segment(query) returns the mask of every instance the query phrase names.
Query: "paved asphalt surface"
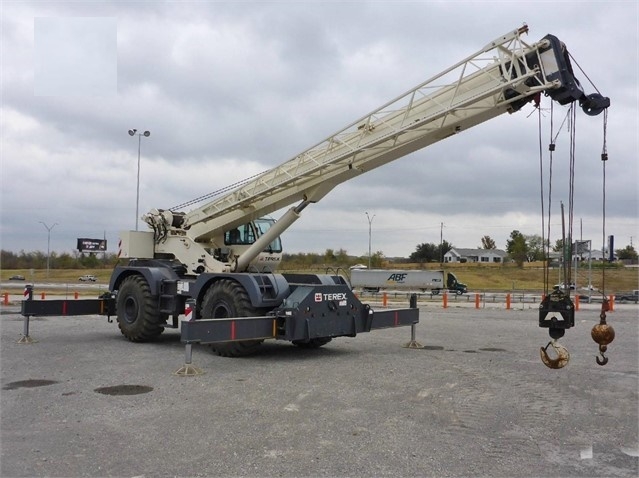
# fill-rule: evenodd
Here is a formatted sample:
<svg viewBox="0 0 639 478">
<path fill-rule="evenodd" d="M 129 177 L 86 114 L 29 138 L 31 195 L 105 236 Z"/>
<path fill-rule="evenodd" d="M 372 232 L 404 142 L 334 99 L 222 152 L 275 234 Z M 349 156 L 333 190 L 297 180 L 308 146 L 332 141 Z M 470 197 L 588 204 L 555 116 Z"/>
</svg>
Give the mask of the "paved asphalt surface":
<svg viewBox="0 0 639 478">
<path fill-rule="evenodd" d="M 1 316 L 1 449 L 0 476 L 131 477 L 216 476 L 261 477 L 400 477 L 404 476 L 553 477 L 635 477 L 639 475 L 638 376 L 639 307 L 628 304 L 607 315 L 617 334 L 607 353 L 610 362 L 602 368 L 595 363 L 597 346 L 590 337 L 590 329 L 599 320 L 597 307 L 577 312 L 576 325 L 561 341 L 571 353 L 570 365 L 560 370 L 547 369 L 540 361 L 539 348 L 548 342 L 547 331 L 538 328 L 536 309 L 519 310 L 423 307 L 416 337 L 426 348 L 413 350 L 400 347 L 410 339 L 410 328 L 377 331 L 354 338 L 339 338 L 318 350 L 301 350 L 287 343 L 267 342 L 257 356 L 235 359 L 215 357 L 203 346 L 194 347 L 193 363 L 206 371 L 197 377 L 180 377 L 173 374 L 184 362 L 184 348 L 176 331 L 167 331 L 157 344 L 127 343 L 114 324 L 101 317 L 31 318 L 30 333 L 39 343 L 18 345 L 23 330 L 22 317 L 5 308 Z M 98 393 L 99 388 L 121 386 L 110 393 Z M 127 396 L 116 392 L 146 392 Z"/>
</svg>

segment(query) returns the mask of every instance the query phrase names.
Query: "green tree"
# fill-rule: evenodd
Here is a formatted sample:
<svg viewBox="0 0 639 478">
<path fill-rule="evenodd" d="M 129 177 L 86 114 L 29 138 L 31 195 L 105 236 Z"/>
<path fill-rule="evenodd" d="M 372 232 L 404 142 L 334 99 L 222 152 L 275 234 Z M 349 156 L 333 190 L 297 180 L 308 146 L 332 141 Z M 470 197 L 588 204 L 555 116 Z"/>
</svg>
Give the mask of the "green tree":
<svg viewBox="0 0 639 478">
<path fill-rule="evenodd" d="M 96 254 L 92 253 L 82 254 L 79 260 L 80 263 L 83 268 L 87 268 L 94 269 L 100 267 L 100 262 Z"/>
<path fill-rule="evenodd" d="M 622 249 L 618 249 L 615 251 L 618 259 L 621 260 L 630 260 L 635 261 L 639 258 L 637 252 L 632 245 L 628 245 Z"/>
<path fill-rule="evenodd" d="M 528 262 L 539 261 L 544 260 L 545 256 L 544 239 L 539 235 L 525 235 L 526 245 L 527 245 L 526 258 Z M 548 241 L 545 242 L 548 244 Z"/>
<path fill-rule="evenodd" d="M 324 259 L 326 263 L 330 263 L 334 262 L 336 258 L 334 250 L 329 248 L 328 250 L 327 248 L 324 254 Z"/>
<path fill-rule="evenodd" d="M 454 247 L 453 244 L 445 240 L 443 240 L 441 244 L 438 247 L 438 261 L 443 262 L 443 258 L 445 254 L 451 250 Z"/>
<path fill-rule="evenodd" d="M 347 251 L 341 248 L 340 248 L 335 255 L 336 262 L 341 265 L 346 265 L 348 262 L 348 256 Z"/>
<path fill-rule="evenodd" d="M 510 239 L 507 242 L 507 247 L 506 249 L 511 258 L 516 262 L 519 267 L 523 267 L 523 263 L 525 262 L 527 258 L 528 248 L 527 244 L 526 239 L 522 233 L 517 230 L 513 230 L 510 235 Z"/>
<path fill-rule="evenodd" d="M 481 245 L 481 249 L 492 250 L 496 249 L 496 243 L 490 236 L 486 235 L 481 238 L 482 247 Z"/>
<path fill-rule="evenodd" d="M 416 246 L 416 250 L 410 256 L 411 262 L 433 262 L 439 260 L 439 254 L 438 248 L 435 244 L 429 243 L 423 243 Z"/>
<path fill-rule="evenodd" d="M 72 269 L 77 268 L 77 260 L 68 253 L 63 253 L 56 257 L 55 264 L 55 269 Z"/>
<path fill-rule="evenodd" d="M 567 237 L 565 241 L 562 239 L 557 239 L 553 247 L 553 251 L 557 252 L 561 252 L 562 260 L 568 263 L 570 263 L 572 260 L 573 251 L 571 238 Z"/>
<path fill-rule="evenodd" d="M 20 268 L 19 263 L 18 256 L 14 253 L 10 251 L 2 250 L 0 252 L 0 267 L 4 269 L 16 269 Z"/>
<path fill-rule="evenodd" d="M 382 251 L 378 251 L 374 253 L 373 253 L 371 257 L 371 267 L 376 268 L 381 268 L 383 265 L 384 255 Z"/>
<path fill-rule="evenodd" d="M 449 251 L 454 247 L 451 243 L 444 241 L 441 244 L 425 243 L 416 246 L 416 250 L 410 255 L 409 259 L 413 262 L 439 262 L 443 260 L 443 255 Z"/>
<path fill-rule="evenodd" d="M 555 245 L 553 247 L 553 251 L 556 252 L 562 252 L 563 250 L 564 244 L 564 240 L 562 239 L 558 239 L 555 241 Z"/>
</svg>

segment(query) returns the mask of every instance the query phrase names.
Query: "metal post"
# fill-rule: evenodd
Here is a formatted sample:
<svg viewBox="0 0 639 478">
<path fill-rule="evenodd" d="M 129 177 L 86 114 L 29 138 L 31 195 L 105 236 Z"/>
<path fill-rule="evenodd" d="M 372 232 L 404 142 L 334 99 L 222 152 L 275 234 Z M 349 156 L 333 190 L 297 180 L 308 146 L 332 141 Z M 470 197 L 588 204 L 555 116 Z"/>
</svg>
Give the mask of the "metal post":
<svg viewBox="0 0 639 478">
<path fill-rule="evenodd" d="M 141 136 L 142 135 L 138 134 L 139 140 L 137 168 L 137 173 L 136 196 L 136 226 L 135 230 L 138 231 L 139 213 L 139 193 L 140 173 L 140 169 L 141 147 Z"/>
<path fill-rule="evenodd" d="M 194 376 L 204 374 L 203 370 L 197 367 L 192 364 L 192 342 L 185 342 L 185 364 L 174 373 L 175 375 L 182 376 Z"/>
<path fill-rule="evenodd" d="M 412 349 L 423 349 L 424 347 L 423 345 L 416 341 L 416 324 L 411 324 L 411 338 L 410 342 L 406 343 L 401 347 Z M 410 294 L 409 304 L 410 308 L 417 308 L 417 294 Z"/>
<path fill-rule="evenodd" d="M 23 336 L 16 342 L 19 344 L 30 344 L 38 342 L 29 336 L 29 320 L 30 316 L 25 314 L 23 324 Z M 26 285 L 25 287 L 24 294 L 25 300 L 29 301 L 33 300 L 33 285 Z"/>
<path fill-rule="evenodd" d="M 368 268 L 371 269 L 372 249 L 372 223 L 375 216 L 375 214 L 373 214 L 371 218 L 368 212 L 364 213 L 366 214 L 368 220 L 369 226 L 369 232 L 368 251 L 368 255 L 369 259 Z"/>
<path fill-rule="evenodd" d="M 592 240 L 589 240 L 588 243 L 588 302 L 590 305 L 590 303 L 592 299 Z"/>
<path fill-rule="evenodd" d="M 139 215 L 139 195 L 140 173 L 141 147 L 141 136 L 149 137 L 151 133 L 147 130 L 142 133 L 137 133 L 137 129 L 131 129 L 127 132 L 130 136 L 134 136 L 137 134 L 139 139 L 138 148 L 137 173 L 136 196 L 136 225 L 135 230 L 138 231 Z"/>
<path fill-rule="evenodd" d="M 443 222 L 441 222 L 440 225 L 440 266 L 444 267 L 443 266 Z"/>
<path fill-rule="evenodd" d="M 192 365 L 192 342 L 187 341 L 185 344 L 185 364 L 174 373 L 175 375 L 182 376 L 191 376 L 200 375 L 204 373 L 202 369 Z M 195 320 L 196 303 L 194 299 L 187 299 L 185 304 L 184 317 L 187 322 Z"/>
<path fill-rule="evenodd" d="M 190 343 L 186 343 L 185 348 L 185 364 L 192 364 L 192 344 Z"/>
<path fill-rule="evenodd" d="M 47 278 L 49 277 L 50 265 L 50 240 L 51 230 L 59 223 L 54 223 L 53 225 L 49 227 L 48 225 L 41 221 L 38 221 L 46 228 L 48 233 L 47 246 Z"/>
</svg>

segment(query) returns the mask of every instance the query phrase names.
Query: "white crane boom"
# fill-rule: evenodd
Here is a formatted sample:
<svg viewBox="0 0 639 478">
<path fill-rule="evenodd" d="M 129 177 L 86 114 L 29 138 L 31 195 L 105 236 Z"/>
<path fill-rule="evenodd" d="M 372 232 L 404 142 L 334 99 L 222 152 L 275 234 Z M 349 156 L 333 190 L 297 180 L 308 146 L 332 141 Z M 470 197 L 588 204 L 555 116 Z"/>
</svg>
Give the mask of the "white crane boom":
<svg viewBox="0 0 639 478">
<path fill-rule="evenodd" d="M 523 42 L 522 35 L 528 32 L 528 26 L 523 26 L 496 39 L 477 52 L 377 109 L 288 161 L 250 180 L 238 188 L 188 213 L 155 210 L 143 217 L 155 232 L 155 253 L 171 254 L 196 273 L 207 271 L 242 270 L 278 235 L 297 219 L 299 213 L 307 204 L 317 202 L 336 186 L 343 182 L 506 112 L 515 112 L 540 93 L 545 92 L 562 104 L 579 100 L 588 114 L 596 114 L 609 104 L 609 100 L 595 95 L 586 96 L 572 73 L 564 45 L 551 35 L 534 44 Z M 267 233 L 251 247 L 235 255 L 234 266 L 228 260 L 222 267 L 210 254 L 211 244 L 225 232 L 297 202 L 302 202 L 278 221 L 278 227 Z"/>
</svg>

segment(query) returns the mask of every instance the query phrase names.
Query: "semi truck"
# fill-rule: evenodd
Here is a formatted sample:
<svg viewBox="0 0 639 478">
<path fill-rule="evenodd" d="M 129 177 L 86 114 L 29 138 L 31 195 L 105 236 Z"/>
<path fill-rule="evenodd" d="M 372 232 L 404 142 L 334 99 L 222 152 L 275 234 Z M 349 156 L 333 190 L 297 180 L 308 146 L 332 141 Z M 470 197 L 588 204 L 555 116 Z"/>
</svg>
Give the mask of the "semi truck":
<svg viewBox="0 0 639 478">
<path fill-rule="evenodd" d="M 351 273 L 350 281 L 353 288 L 365 291 L 396 290 L 419 291 L 425 292 L 429 291 L 433 294 L 438 294 L 443 290 L 447 290 L 458 295 L 468 292 L 466 284 L 461 283 L 453 273 L 440 270 L 407 270 L 353 269 Z"/>
<path fill-rule="evenodd" d="M 529 28 L 525 24 L 485 44 L 479 50 L 276 167 L 224 189 L 168 209 L 153 209 L 141 217 L 149 230 L 120 232 L 119 263 L 113 270 L 107 294 L 85 303 L 27 300 L 22 302 L 22 315 L 99 314 L 116 317 L 120 332 L 132 342 L 152 341 L 168 328 L 180 328 L 182 342 L 211 344 L 212 351 L 222 356 L 250 355 L 266 339 L 284 340 L 305 348 L 320 347 L 338 336 L 352 336 L 378 328 L 418 323 L 418 308 L 375 311 L 356 297 L 344 277 L 336 274 L 296 274 L 276 273 L 283 253 L 280 237 L 310 206 L 318 202 L 339 184 L 506 113 L 513 114 L 532 102 L 536 105 L 542 93 L 562 106 L 577 102 L 586 114 L 595 116 L 607 108 L 611 101 L 598 93 L 586 94 L 574 74 L 565 45 L 550 33 L 535 43 L 524 40 Z M 277 221 L 268 216 L 289 207 Z"/>
</svg>

